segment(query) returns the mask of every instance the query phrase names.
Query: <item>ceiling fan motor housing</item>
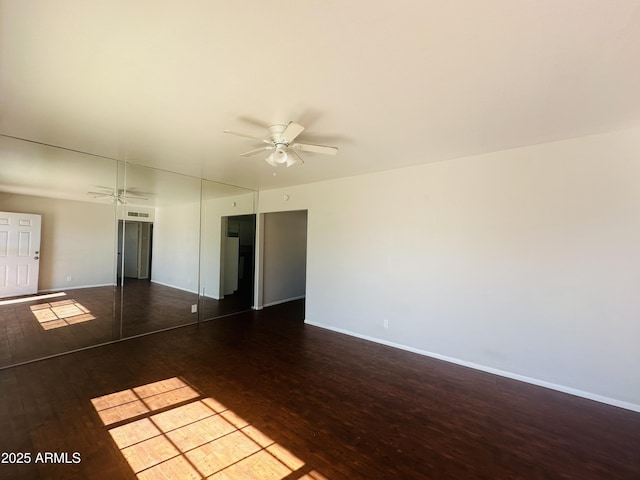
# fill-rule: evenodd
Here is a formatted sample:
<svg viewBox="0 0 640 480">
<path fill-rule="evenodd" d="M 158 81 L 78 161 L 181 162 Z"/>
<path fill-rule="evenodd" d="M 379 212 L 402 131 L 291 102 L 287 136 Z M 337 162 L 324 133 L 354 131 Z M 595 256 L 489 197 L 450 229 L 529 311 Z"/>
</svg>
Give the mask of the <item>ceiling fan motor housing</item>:
<svg viewBox="0 0 640 480">
<path fill-rule="evenodd" d="M 274 144 L 279 145 L 283 145 L 288 146 L 288 144 L 282 139 L 282 135 L 285 130 L 287 126 L 285 125 L 273 125 L 269 127 L 270 139 Z"/>
</svg>

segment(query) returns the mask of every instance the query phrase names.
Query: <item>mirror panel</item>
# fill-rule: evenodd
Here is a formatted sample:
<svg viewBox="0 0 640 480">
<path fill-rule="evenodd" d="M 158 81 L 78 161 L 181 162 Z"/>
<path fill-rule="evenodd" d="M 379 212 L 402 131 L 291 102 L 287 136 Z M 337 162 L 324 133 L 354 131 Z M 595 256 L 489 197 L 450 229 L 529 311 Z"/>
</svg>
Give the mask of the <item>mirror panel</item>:
<svg viewBox="0 0 640 480">
<path fill-rule="evenodd" d="M 33 294 L 17 296 L 16 291 L 6 290 L 0 299 L 0 367 L 11 365 L 111 341 L 117 338 L 118 330 L 114 315 L 114 283 L 115 207 L 111 196 L 115 186 L 117 164 L 115 160 L 0 136 L 0 153 L 2 157 L 2 178 L 0 186 L 0 211 L 40 215 L 41 220 L 40 246 L 37 250 L 38 268 L 29 271 L 39 271 Z M 21 234 L 15 231 L 8 234 Z"/>
<path fill-rule="evenodd" d="M 108 158 L 0 135 L 0 159 L 3 165 L 0 180 L 0 212 L 41 215 L 41 241 L 37 251 L 39 275 L 34 293 L 27 295 L 0 289 L 0 368 L 136 336 L 248 310 L 252 306 L 255 239 L 255 192 L 245 189 Z M 0 254 L 0 269 L 8 265 Z"/>
<path fill-rule="evenodd" d="M 119 245 L 121 249 L 119 273 L 122 287 L 122 337 L 124 338 L 196 322 L 198 299 L 201 180 L 196 178 L 133 164 L 125 164 L 120 189 L 122 196 L 118 210 Z"/>
<path fill-rule="evenodd" d="M 202 226 L 200 288 L 200 319 L 206 320 L 243 311 L 250 310 L 253 302 L 254 255 L 255 249 L 255 191 L 204 180 L 202 184 Z"/>
</svg>

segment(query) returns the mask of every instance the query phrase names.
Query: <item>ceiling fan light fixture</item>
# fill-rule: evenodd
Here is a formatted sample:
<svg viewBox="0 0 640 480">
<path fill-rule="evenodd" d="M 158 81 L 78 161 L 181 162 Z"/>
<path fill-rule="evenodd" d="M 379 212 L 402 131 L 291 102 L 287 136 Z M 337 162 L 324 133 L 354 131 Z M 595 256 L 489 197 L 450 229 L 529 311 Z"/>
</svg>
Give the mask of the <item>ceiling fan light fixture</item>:
<svg viewBox="0 0 640 480">
<path fill-rule="evenodd" d="M 288 157 L 288 155 L 285 149 L 281 147 L 278 147 L 272 155 L 273 155 L 275 162 L 279 164 L 283 164 L 287 163 Z"/>
<path fill-rule="evenodd" d="M 278 165 L 287 164 L 288 166 L 291 159 L 287 153 L 285 148 L 279 145 L 272 154 L 265 159 L 269 164 L 275 167 Z"/>
<path fill-rule="evenodd" d="M 289 167 L 297 163 L 297 159 L 292 157 L 293 156 L 288 156 L 286 163 L 286 166 Z"/>
</svg>

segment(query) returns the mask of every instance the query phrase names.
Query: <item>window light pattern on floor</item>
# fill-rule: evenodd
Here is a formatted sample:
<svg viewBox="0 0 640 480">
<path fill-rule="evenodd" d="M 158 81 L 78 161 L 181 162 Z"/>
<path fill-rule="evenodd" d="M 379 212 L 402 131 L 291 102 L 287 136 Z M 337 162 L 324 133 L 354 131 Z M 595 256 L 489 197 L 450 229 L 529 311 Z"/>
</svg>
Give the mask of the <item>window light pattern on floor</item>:
<svg viewBox="0 0 640 480">
<path fill-rule="evenodd" d="M 48 330 L 84 322 L 95 319 L 89 310 L 81 304 L 72 299 L 68 299 L 55 302 L 38 304 L 30 307 L 33 314 L 44 330 Z"/>
<path fill-rule="evenodd" d="M 323 476 L 307 466 L 298 458 L 213 398 L 205 398 L 179 378 L 172 378 L 93 399 L 92 403 L 116 444 L 139 479 L 143 480 L 164 479 L 205 479 L 226 480 L 234 479 L 294 480 L 328 480 Z"/>
</svg>

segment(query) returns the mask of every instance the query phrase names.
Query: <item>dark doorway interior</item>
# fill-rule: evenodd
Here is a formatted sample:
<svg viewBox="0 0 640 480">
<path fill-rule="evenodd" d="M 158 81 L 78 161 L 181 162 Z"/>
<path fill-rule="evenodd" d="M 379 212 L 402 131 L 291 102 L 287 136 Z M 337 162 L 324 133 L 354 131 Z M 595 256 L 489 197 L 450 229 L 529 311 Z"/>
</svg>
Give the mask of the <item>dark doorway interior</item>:
<svg viewBox="0 0 640 480">
<path fill-rule="evenodd" d="M 255 265 L 255 239 L 256 219 L 256 215 L 240 215 L 227 217 L 227 238 L 238 238 L 238 248 L 237 289 L 231 294 L 238 299 L 251 305 L 253 301 L 253 292 Z M 226 299 L 229 294 L 225 294 Z"/>
</svg>

